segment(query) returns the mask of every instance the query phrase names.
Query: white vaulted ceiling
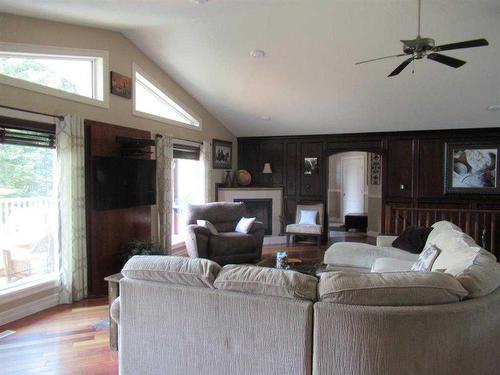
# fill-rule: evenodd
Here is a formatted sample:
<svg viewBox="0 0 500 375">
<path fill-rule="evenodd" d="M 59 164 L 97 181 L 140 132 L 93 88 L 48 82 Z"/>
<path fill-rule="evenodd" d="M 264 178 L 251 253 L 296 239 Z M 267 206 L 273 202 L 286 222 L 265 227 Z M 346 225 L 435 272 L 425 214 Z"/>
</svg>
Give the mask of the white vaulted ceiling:
<svg viewBox="0 0 500 375">
<path fill-rule="evenodd" d="M 435 38 L 437 45 L 479 38 L 487 38 L 491 46 L 445 52 L 451 56 L 466 60 L 467 64 L 456 70 L 429 60 L 416 61 L 413 75 L 411 64 L 398 77 L 386 77 L 404 58 L 391 59 L 355 66 L 355 61 L 401 53 L 400 39 L 413 39 L 416 35 L 417 0 L 210 0 L 202 5 L 185 0 L 153 1 L 127 0 L 64 0 L 0 0 L 0 11 L 116 30 L 120 31 L 160 66 L 200 102 L 231 131 L 239 136 L 309 134 L 500 126 L 500 112 L 486 111 L 487 106 L 500 103 L 500 0 L 423 0 L 422 21 L 422 35 Z M 261 60 L 249 56 L 252 49 L 263 49 L 267 55 Z"/>
</svg>

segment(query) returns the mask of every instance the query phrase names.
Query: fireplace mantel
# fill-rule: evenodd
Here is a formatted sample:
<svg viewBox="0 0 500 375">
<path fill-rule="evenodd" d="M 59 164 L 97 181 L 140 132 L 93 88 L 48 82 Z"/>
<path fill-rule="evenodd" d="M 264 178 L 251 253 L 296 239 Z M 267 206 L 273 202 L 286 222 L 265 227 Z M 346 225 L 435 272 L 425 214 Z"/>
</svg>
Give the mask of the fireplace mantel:
<svg viewBox="0 0 500 375">
<path fill-rule="evenodd" d="M 240 187 L 236 188 L 230 187 L 217 187 L 217 192 L 216 196 L 218 201 L 223 202 L 231 202 L 248 199 L 272 199 L 272 236 L 279 236 L 282 232 L 283 202 L 283 188 L 269 187 Z"/>
</svg>

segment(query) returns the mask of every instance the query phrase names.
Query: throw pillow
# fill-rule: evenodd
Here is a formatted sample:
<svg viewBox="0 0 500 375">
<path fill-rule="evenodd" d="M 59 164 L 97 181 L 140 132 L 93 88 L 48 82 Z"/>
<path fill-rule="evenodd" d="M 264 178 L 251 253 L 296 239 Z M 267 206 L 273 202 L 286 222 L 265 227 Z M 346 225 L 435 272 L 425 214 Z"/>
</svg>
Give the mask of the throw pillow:
<svg viewBox="0 0 500 375">
<path fill-rule="evenodd" d="M 202 226 L 208 229 L 212 235 L 218 235 L 219 233 L 215 226 L 209 221 L 207 220 L 197 220 L 197 225 Z"/>
<path fill-rule="evenodd" d="M 427 239 L 433 228 L 421 227 L 413 226 L 409 226 L 393 241 L 392 246 L 416 254 L 421 253 L 425 246 Z"/>
<path fill-rule="evenodd" d="M 251 218 L 242 217 L 238 223 L 235 229 L 236 232 L 247 234 L 250 230 L 253 224 L 253 223 L 256 219 L 255 217 Z"/>
<path fill-rule="evenodd" d="M 412 271 L 419 271 L 424 272 L 431 271 L 434 263 L 440 252 L 440 250 L 433 245 L 431 245 L 422 251 L 417 261 L 411 268 Z"/>
<path fill-rule="evenodd" d="M 300 219 L 299 224 L 301 224 L 316 225 L 317 223 L 316 218 L 317 220 L 318 211 L 316 210 L 301 210 L 300 215 Z"/>
</svg>

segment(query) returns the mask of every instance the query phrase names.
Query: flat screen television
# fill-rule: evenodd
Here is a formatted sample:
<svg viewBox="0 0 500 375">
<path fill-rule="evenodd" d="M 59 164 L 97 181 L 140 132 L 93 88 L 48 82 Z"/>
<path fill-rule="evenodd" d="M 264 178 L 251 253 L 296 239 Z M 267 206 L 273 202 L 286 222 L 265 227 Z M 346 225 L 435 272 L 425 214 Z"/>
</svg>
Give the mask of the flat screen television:
<svg viewBox="0 0 500 375">
<path fill-rule="evenodd" d="M 94 157 L 94 208 L 97 210 L 103 210 L 152 205 L 156 204 L 156 160 L 109 157 Z"/>
</svg>

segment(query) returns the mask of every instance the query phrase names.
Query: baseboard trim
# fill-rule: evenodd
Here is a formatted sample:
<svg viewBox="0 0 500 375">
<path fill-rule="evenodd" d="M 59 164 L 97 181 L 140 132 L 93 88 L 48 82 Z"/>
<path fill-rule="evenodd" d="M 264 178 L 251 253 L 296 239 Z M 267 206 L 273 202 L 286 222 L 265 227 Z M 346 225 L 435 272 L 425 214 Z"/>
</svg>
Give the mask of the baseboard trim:
<svg viewBox="0 0 500 375">
<path fill-rule="evenodd" d="M 376 231 L 367 231 L 367 236 L 372 237 L 377 237 L 380 233 Z"/>
<path fill-rule="evenodd" d="M 8 310 L 4 311 L 0 313 L 0 326 L 2 326 L 9 323 L 23 318 L 41 311 L 50 308 L 59 304 L 59 297 L 57 292 L 56 292 L 45 297 L 20 305 Z"/>
</svg>

